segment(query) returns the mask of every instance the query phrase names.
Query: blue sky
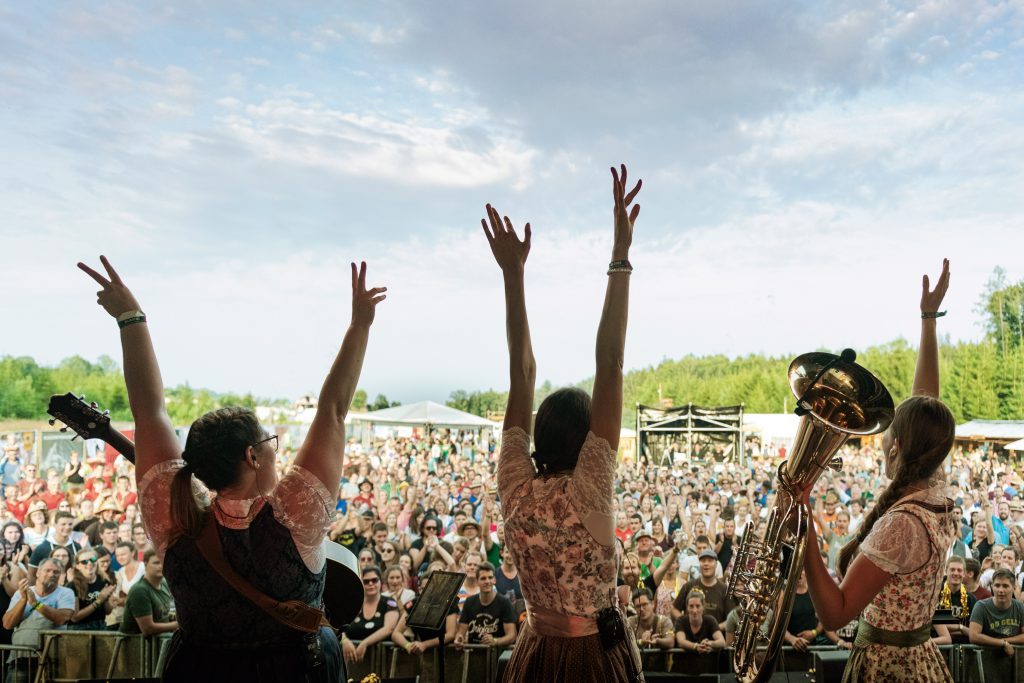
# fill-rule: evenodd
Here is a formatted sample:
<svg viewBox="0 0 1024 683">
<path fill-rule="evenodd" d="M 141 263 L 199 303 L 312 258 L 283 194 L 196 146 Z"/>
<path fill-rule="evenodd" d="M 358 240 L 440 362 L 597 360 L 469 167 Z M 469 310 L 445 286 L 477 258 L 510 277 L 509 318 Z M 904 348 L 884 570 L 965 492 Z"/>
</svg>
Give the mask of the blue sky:
<svg viewBox="0 0 1024 683">
<path fill-rule="evenodd" d="M 371 282 L 391 288 L 375 324 L 361 386 L 399 400 L 444 399 L 453 388 L 504 388 L 507 378 L 500 276 L 478 227 L 485 201 L 534 228 L 527 291 L 540 377 L 564 384 L 589 376 L 611 238 L 608 165 L 624 161 L 644 183 L 632 257 L 635 270 L 626 363 L 632 369 L 687 354 L 793 354 L 819 347 L 863 346 L 917 334 L 918 278 L 951 257 L 953 281 L 941 330 L 955 340 L 981 336 L 974 305 L 995 266 L 1024 278 L 1024 3 L 1013 1 L 849 2 L 677 1 L 464 3 L 383 1 L 285 4 L 264 2 L 0 2 L 0 229 L 5 265 L 0 274 L 5 323 L 1 351 L 51 363 L 69 355 L 118 355 L 116 330 L 94 304 L 92 285 L 73 264 L 106 252 L 135 290 L 149 315 L 167 382 L 286 397 L 318 389 L 349 316 L 348 261 L 367 259 Z"/>
</svg>

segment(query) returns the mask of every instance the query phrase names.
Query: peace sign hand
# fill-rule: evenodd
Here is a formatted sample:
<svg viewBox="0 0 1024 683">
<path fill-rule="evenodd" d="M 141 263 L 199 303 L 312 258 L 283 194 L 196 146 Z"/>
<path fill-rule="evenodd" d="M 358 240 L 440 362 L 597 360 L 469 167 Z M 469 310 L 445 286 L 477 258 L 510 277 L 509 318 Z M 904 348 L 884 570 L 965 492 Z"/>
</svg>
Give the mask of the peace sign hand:
<svg viewBox="0 0 1024 683">
<path fill-rule="evenodd" d="M 926 273 L 922 279 L 922 292 L 920 306 L 921 312 L 931 314 L 937 312 L 941 304 L 948 287 L 950 275 L 949 268 L 949 260 L 944 258 L 942 271 L 934 290 L 929 290 L 929 278 Z"/>
<path fill-rule="evenodd" d="M 386 298 L 387 287 L 377 287 L 366 290 L 366 272 L 367 266 L 365 261 L 362 261 L 357 271 L 356 263 L 351 263 L 353 297 L 352 304 L 352 323 L 364 325 L 368 327 L 374 322 L 376 305 Z"/>
<path fill-rule="evenodd" d="M 97 303 L 103 307 L 111 316 L 116 318 L 127 311 L 141 310 L 137 300 L 121 279 L 106 257 L 101 255 L 100 260 L 107 274 L 105 277 L 82 262 L 78 262 L 77 266 L 99 284 L 102 288 L 97 294 Z"/>
<path fill-rule="evenodd" d="M 486 207 L 488 220 L 481 219 L 482 226 L 489 243 L 493 256 L 503 272 L 510 270 L 523 270 L 531 247 L 531 227 L 528 222 L 524 228 L 524 238 L 520 240 L 510 220 L 506 215 L 503 219 L 496 210 L 488 203 Z M 490 229 L 487 227 L 490 220 Z"/>
</svg>

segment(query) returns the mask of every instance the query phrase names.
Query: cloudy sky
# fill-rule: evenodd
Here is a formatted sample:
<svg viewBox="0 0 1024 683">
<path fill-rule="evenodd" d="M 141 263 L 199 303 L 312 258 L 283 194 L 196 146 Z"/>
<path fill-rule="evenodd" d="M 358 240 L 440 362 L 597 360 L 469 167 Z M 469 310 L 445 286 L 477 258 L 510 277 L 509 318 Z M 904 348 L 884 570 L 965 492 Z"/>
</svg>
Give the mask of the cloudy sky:
<svg viewBox="0 0 1024 683">
<path fill-rule="evenodd" d="M 919 277 L 950 256 L 954 277 L 941 330 L 955 340 L 981 336 L 975 305 L 995 266 L 1024 278 L 1024 9 L 1021 0 L 815 1 L 716 0 L 450 2 L 266 2 L 0 2 L 0 202 L 2 354 L 30 355 L 47 364 L 70 355 L 118 355 L 116 327 L 94 304 L 94 287 L 73 265 L 105 252 L 136 292 L 150 318 L 167 382 L 286 397 L 318 388 L 349 317 L 348 261 L 367 259 L 371 281 L 391 290 L 377 317 L 361 387 L 404 401 L 445 398 L 455 388 L 506 387 L 502 285 L 478 225 L 485 202 L 534 227 L 527 290 L 540 376 L 562 384 L 588 377 L 611 244 L 610 164 L 624 162 L 645 182 L 631 259 L 635 265 L 626 366 L 640 367 L 689 354 L 781 354 L 916 338 Z"/>
</svg>

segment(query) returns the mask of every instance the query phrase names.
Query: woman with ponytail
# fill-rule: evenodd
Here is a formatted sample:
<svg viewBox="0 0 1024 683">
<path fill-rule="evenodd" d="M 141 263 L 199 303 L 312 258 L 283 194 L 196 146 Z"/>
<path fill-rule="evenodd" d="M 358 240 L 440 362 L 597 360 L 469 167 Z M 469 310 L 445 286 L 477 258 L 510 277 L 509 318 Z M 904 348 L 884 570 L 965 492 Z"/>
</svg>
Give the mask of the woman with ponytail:
<svg viewBox="0 0 1024 683">
<path fill-rule="evenodd" d="M 912 396 L 897 407 L 893 421 L 882 440 L 886 475 L 891 480 L 857 530 L 856 536 L 843 547 L 838 561 L 843 583 L 836 585 L 818 552 L 806 552 L 804 565 L 815 610 L 826 630 L 838 629 L 860 616 L 855 644 L 842 681 L 904 681 L 918 683 L 952 682 L 952 676 L 930 637 L 931 622 L 943 582 L 945 557 L 954 539 L 953 501 L 949 499 L 942 466 L 953 445 L 955 424 L 951 411 L 939 400 L 939 375 L 935 320 L 946 313 L 938 311 L 949 282 L 948 259 L 934 291 L 925 275 L 920 305 L 922 325 L 920 346 Z M 813 524 L 808 527 L 807 548 L 818 548 Z"/>
<path fill-rule="evenodd" d="M 527 620 L 504 676 L 505 681 L 546 681 L 613 682 L 642 680 L 637 647 L 616 604 L 615 585 L 618 558 L 613 515 L 613 481 L 622 410 L 622 372 L 630 273 L 628 253 L 639 205 L 629 208 L 641 185 L 627 191 L 625 167 L 613 169 L 614 241 L 602 316 L 598 329 L 593 399 L 577 387 L 557 390 L 542 401 L 536 416 L 532 459 L 529 451 L 536 370 L 525 306 L 524 269 L 531 244 L 531 226 L 527 223 L 521 240 L 510 222 L 488 204 L 484 230 L 494 256 L 503 273 L 511 380 L 497 474 L 497 481 L 505 522 L 505 537 L 519 571 L 521 586 L 527 607 Z"/>
<path fill-rule="evenodd" d="M 366 264 L 352 266 L 352 318 L 340 350 L 324 382 L 314 420 L 288 474 L 279 478 L 276 463 L 277 438 L 264 430 L 252 410 L 226 407 L 203 415 L 190 426 L 183 453 L 165 407 L 163 384 L 145 316 L 137 301 L 106 258 L 100 257 L 106 276 L 81 263 L 79 267 L 99 283 L 98 303 L 119 322 L 125 379 L 136 430 L 136 473 L 139 502 L 146 528 L 174 595 L 179 629 L 173 636 L 164 675 L 166 681 L 244 680 L 261 681 L 345 681 L 338 640 L 330 628 L 311 633 L 269 615 L 236 590 L 209 564 L 196 539 L 218 538 L 222 560 L 257 589 L 279 603 L 295 601 L 320 610 L 326 571 L 322 542 L 333 517 L 345 446 L 344 419 L 356 388 L 377 303 L 384 299 L 384 288 L 366 289 Z"/>
</svg>

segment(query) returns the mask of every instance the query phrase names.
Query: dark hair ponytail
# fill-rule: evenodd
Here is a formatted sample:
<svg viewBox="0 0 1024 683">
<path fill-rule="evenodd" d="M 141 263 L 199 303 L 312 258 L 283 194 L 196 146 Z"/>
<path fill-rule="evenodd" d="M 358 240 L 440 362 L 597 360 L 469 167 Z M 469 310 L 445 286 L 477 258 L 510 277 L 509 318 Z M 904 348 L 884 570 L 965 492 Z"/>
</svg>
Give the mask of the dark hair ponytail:
<svg viewBox="0 0 1024 683">
<path fill-rule="evenodd" d="M 192 481 L 193 474 L 211 490 L 219 490 L 235 483 L 239 475 L 239 467 L 249 446 L 263 439 L 263 431 L 254 412 L 244 408 L 230 407 L 211 411 L 194 421 L 190 429 L 182 456 L 186 464 L 175 475 L 171 483 L 170 510 L 174 538 L 181 535 L 196 538 L 202 529 L 208 509 L 208 501 L 202 499 Z"/>
<path fill-rule="evenodd" d="M 844 545 L 840 553 L 838 564 L 839 573 L 844 576 L 862 541 L 867 537 L 876 521 L 896 502 L 901 498 L 912 483 L 930 477 L 941 465 L 953 446 L 955 431 L 955 421 L 948 407 L 937 398 L 922 395 L 909 398 L 897 407 L 890 430 L 900 449 L 895 461 L 892 483 L 880 494 L 874 507 L 861 524 L 855 537 Z"/>
<path fill-rule="evenodd" d="M 557 390 L 546 397 L 539 407 L 535 420 L 534 437 L 535 451 L 531 456 L 540 475 L 575 469 L 580 451 L 590 430 L 591 412 L 591 399 L 587 393 L 575 387 L 570 387 Z"/>
</svg>

